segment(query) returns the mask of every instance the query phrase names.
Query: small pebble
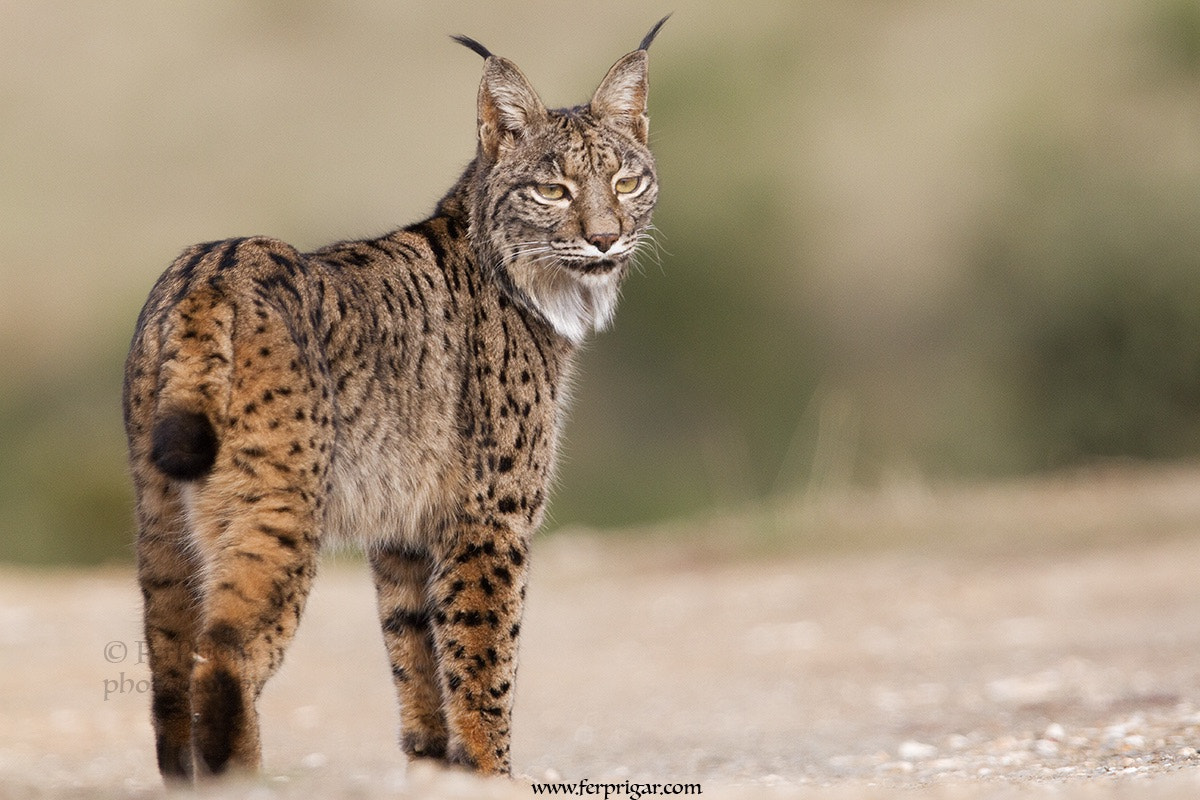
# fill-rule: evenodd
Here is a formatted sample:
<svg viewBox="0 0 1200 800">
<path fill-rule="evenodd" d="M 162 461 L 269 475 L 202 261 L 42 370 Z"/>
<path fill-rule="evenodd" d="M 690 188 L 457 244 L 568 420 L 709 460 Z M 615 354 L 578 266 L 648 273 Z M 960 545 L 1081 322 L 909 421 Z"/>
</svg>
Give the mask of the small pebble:
<svg viewBox="0 0 1200 800">
<path fill-rule="evenodd" d="M 306 768 L 315 770 L 324 767 L 328 762 L 328 758 L 325 753 L 317 752 L 313 752 L 303 757 L 301 761 L 302 765 Z"/>
<path fill-rule="evenodd" d="M 1059 751 L 1059 744 L 1055 741 L 1047 739 L 1040 739 L 1034 743 L 1034 752 L 1038 755 L 1044 758 L 1050 758 L 1058 755 Z"/>
<path fill-rule="evenodd" d="M 905 761 L 917 761 L 930 759 L 937 755 L 938 751 L 934 745 L 924 743 L 913 740 L 909 740 L 901 743 L 898 749 L 898 755 L 900 760 Z"/>
<path fill-rule="evenodd" d="M 971 740 L 967 736 L 960 734 L 952 734 L 947 741 L 949 747 L 954 750 L 962 750 L 971 746 Z"/>
</svg>

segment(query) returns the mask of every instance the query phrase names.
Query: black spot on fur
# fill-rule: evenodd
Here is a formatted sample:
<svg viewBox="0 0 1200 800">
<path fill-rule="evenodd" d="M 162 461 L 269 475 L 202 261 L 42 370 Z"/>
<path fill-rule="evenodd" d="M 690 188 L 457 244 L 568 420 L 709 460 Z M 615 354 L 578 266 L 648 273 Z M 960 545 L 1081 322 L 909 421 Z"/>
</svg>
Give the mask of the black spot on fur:
<svg viewBox="0 0 1200 800">
<path fill-rule="evenodd" d="M 233 751 L 235 739 L 242 734 L 245 723 L 245 703 L 241 687 L 236 678 L 227 670 L 217 669 L 194 689 L 198 702 L 198 716 L 193 733 L 195 746 L 208 771 L 213 774 L 219 774 L 225 771 Z"/>
<path fill-rule="evenodd" d="M 383 629 L 387 632 L 393 634 L 399 634 L 411 629 L 422 630 L 429 626 L 430 620 L 429 613 L 423 610 L 415 611 L 397 607 L 383 622 Z"/>
<path fill-rule="evenodd" d="M 223 650 L 239 650 L 243 644 L 243 637 L 238 628 L 228 622 L 219 622 L 212 625 L 207 632 L 207 637 L 212 644 Z"/>
<path fill-rule="evenodd" d="M 151 458 L 156 467 L 169 477 L 185 481 L 196 480 L 209 473 L 215 461 L 219 445 L 215 430 L 206 415 L 194 412 L 174 411 L 168 413 L 155 424 L 152 433 L 152 443 Z"/>
<path fill-rule="evenodd" d="M 466 627 L 476 627 L 482 625 L 484 621 L 483 615 L 477 610 L 469 609 L 470 610 L 457 611 L 453 619 L 453 623 L 462 625 Z"/>
<path fill-rule="evenodd" d="M 190 714 L 188 698 L 185 692 L 164 690 L 155 692 L 152 702 L 152 711 L 155 718 L 160 719 L 173 718 Z"/>
</svg>

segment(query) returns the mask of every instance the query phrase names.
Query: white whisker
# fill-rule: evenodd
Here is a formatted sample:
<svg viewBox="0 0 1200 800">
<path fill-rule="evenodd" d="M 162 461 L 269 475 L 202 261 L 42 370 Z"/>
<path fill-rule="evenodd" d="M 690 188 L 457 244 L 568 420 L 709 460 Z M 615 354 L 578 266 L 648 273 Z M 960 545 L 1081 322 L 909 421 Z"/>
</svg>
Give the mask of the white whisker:
<svg viewBox="0 0 1200 800">
<path fill-rule="evenodd" d="M 657 234 L 661 235 L 660 231 L 651 224 L 636 234 L 633 257 L 633 262 L 638 271 L 644 274 L 643 262 L 648 259 L 657 264 L 661 273 L 665 274 L 663 267 L 663 254 L 670 255 L 658 240 Z"/>
</svg>

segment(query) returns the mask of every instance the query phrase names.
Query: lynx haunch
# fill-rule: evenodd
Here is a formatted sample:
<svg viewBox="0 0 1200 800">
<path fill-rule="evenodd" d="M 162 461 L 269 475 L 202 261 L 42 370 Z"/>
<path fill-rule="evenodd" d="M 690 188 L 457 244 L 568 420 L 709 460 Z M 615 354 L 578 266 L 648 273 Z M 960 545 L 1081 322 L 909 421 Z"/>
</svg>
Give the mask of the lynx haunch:
<svg viewBox="0 0 1200 800">
<path fill-rule="evenodd" d="M 352 537 L 364 545 L 374 577 L 380 621 L 400 703 L 404 752 L 501 775 L 509 772 L 511 712 L 530 538 L 543 518 L 573 350 L 587 334 L 608 324 L 634 251 L 648 237 L 658 186 L 647 138 L 647 49 L 665 19 L 611 68 L 587 105 L 548 110 L 517 67 L 467 37 L 455 37 L 486 60 L 477 98 L 477 155 L 429 218 L 376 239 L 341 242 L 307 254 L 269 237 L 234 239 L 192 246 L 160 277 L 141 312 L 125 369 L 124 412 L 137 505 L 137 556 L 152 680 L 152 712 L 160 771 L 169 779 L 257 769 L 261 758 L 256 698 L 281 661 L 301 616 L 323 542 Z"/>
</svg>

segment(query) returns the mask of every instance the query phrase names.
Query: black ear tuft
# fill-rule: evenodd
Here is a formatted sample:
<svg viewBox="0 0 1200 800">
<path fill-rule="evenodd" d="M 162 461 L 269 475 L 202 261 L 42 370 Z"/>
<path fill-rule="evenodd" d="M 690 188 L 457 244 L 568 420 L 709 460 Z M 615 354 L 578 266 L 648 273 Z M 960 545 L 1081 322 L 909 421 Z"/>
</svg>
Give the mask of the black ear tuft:
<svg viewBox="0 0 1200 800">
<path fill-rule="evenodd" d="M 214 464 L 219 446 L 215 430 L 206 415 L 194 412 L 175 411 L 166 414 L 156 423 L 152 431 L 152 442 L 151 459 L 158 469 L 171 478 L 185 481 L 196 480 L 207 474 Z"/>
<path fill-rule="evenodd" d="M 637 50 L 646 51 L 653 41 L 661 28 L 673 14 L 668 14 L 658 21 L 643 39 Z"/>
<path fill-rule="evenodd" d="M 478 54 L 485 59 L 493 57 L 493 54 L 484 46 L 472 38 L 462 35 L 454 35 L 450 37 L 455 41 Z"/>
</svg>

